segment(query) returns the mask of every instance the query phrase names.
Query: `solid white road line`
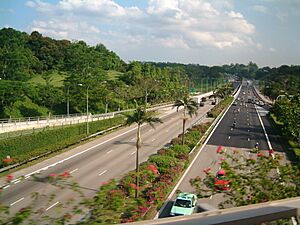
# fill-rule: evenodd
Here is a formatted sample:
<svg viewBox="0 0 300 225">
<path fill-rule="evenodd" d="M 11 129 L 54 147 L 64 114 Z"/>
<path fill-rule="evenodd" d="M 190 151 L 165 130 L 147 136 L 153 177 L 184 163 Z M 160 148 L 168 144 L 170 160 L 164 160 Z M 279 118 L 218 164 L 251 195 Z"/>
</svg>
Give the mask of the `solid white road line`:
<svg viewBox="0 0 300 225">
<path fill-rule="evenodd" d="M 259 120 L 263 129 L 267 142 L 269 149 L 272 149 L 272 146 L 267 133 L 266 132 L 265 128 L 260 115 L 257 109 L 256 105 L 255 104 L 255 109 L 258 115 Z"/>
<path fill-rule="evenodd" d="M 79 169 L 77 168 L 75 169 L 71 171 L 70 170 L 70 174 L 71 174 L 77 171 Z"/>
<path fill-rule="evenodd" d="M 98 175 L 99 176 L 100 176 L 107 172 L 107 170 L 105 170 Z"/>
<path fill-rule="evenodd" d="M 19 180 L 14 183 L 15 184 L 16 184 L 20 182 L 20 180 Z"/>
<path fill-rule="evenodd" d="M 60 203 L 58 201 L 46 209 L 47 212 L 49 210 L 58 204 Z"/>
<path fill-rule="evenodd" d="M 11 185 L 7 185 L 2 188 L 4 189 L 11 187 L 9 186 Z"/>
<path fill-rule="evenodd" d="M 24 200 L 24 197 L 23 197 L 18 200 L 10 204 L 10 206 L 12 206 L 18 203 L 23 200 Z"/>
</svg>

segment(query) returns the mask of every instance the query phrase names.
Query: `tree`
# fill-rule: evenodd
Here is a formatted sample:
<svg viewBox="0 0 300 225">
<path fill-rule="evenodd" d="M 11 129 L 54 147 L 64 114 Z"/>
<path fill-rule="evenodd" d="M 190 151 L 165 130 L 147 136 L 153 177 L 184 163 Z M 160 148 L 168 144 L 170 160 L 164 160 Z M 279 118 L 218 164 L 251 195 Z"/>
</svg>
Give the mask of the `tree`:
<svg viewBox="0 0 300 225">
<path fill-rule="evenodd" d="M 190 182 L 197 192 L 197 196 L 202 198 L 210 196 L 217 193 L 221 193 L 224 195 L 223 200 L 219 205 L 221 208 L 236 207 L 292 197 L 300 196 L 300 175 L 299 165 L 283 162 L 281 155 L 275 155 L 275 158 L 269 157 L 260 152 L 256 155 L 245 156 L 244 154 L 234 151 L 230 154 L 218 149 L 217 151 L 220 155 L 220 162 L 221 168 L 225 171 L 224 176 L 217 178 L 210 168 L 204 170 L 205 174 L 204 178 L 197 177 L 190 180 Z M 224 184 L 228 186 L 225 188 Z"/>
<path fill-rule="evenodd" d="M 177 113 L 180 107 L 181 107 L 185 108 L 183 110 L 183 124 L 182 141 L 182 146 L 184 143 L 185 125 L 186 124 L 187 116 L 186 118 L 187 113 L 191 118 L 193 115 L 197 115 L 198 105 L 197 103 L 190 98 L 186 97 L 185 97 L 181 100 L 176 100 L 173 106 L 173 107 L 177 107 Z"/>
<path fill-rule="evenodd" d="M 139 179 L 139 151 L 141 147 L 142 143 L 140 129 L 142 125 L 142 124 L 146 123 L 150 125 L 150 126 L 154 128 L 154 123 L 158 123 L 156 122 L 162 123 L 162 122 L 159 118 L 154 116 L 154 112 L 148 112 L 147 113 L 146 108 L 138 106 L 134 113 L 131 115 L 124 115 L 127 117 L 126 124 L 127 125 L 131 125 L 135 123 L 137 124 L 137 131 L 136 150 L 136 186 L 135 195 L 136 199 L 138 197 Z"/>
</svg>

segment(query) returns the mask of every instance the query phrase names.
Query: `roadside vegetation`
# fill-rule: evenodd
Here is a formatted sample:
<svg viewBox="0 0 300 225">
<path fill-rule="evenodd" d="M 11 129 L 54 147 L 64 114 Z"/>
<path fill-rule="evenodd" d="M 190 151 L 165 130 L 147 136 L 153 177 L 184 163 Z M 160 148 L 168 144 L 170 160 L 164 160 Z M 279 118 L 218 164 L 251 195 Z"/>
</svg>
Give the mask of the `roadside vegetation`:
<svg viewBox="0 0 300 225">
<path fill-rule="evenodd" d="M 27 135 L 1 140 L 0 141 L 0 160 L 0 168 L 13 164 L 25 162 L 39 156 L 52 153 L 65 148 L 76 143 L 80 142 L 86 135 L 86 123 L 82 123 L 80 124 L 72 125 L 60 128 L 49 130 L 46 128 L 42 131 Z M 90 133 L 94 133 L 102 131 L 115 126 L 122 125 L 125 123 L 124 116 L 118 116 L 113 118 L 91 122 L 89 124 Z"/>
</svg>

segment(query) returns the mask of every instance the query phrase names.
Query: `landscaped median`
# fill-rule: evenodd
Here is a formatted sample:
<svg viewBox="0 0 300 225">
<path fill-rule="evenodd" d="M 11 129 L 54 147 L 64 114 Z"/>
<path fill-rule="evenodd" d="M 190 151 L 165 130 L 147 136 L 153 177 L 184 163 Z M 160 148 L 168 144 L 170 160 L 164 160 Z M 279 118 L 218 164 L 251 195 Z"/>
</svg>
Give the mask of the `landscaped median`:
<svg viewBox="0 0 300 225">
<path fill-rule="evenodd" d="M 0 168 L 14 164 L 25 162 L 34 158 L 54 152 L 79 142 L 86 136 L 86 125 L 84 122 L 83 124 L 73 125 L 55 129 L 53 130 L 48 130 L 46 129 L 43 131 L 24 136 L 20 136 L 4 140 L 0 140 Z M 109 119 L 92 122 L 89 123 L 89 129 L 91 134 L 106 130 L 107 129 L 116 126 L 124 124 L 124 116 L 117 116 Z"/>
<path fill-rule="evenodd" d="M 195 126 L 189 129 L 185 135 L 185 145 L 181 145 L 181 135 L 171 141 L 170 147 L 158 150 L 157 154 L 150 156 L 148 160 L 140 165 L 139 180 L 139 187 L 135 184 L 136 172 L 134 171 L 128 173 L 119 180 L 113 179 L 102 184 L 97 195 L 92 200 L 87 203 L 91 213 L 89 218 L 80 224 L 110 224 L 130 222 L 147 219 L 153 219 L 158 210 L 161 208 L 167 197 L 178 181 L 189 164 L 191 160 L 196 154 L 190 154 L 191 150 L 199 143 L 199 141 L 207 131 L 212 123 L 203 123 Z M 220 102 L 218 109 L 223 109 L 215 112 L 215 115 L 219 114 L 232 102 L 232 98 L 229 98 L 224 101 Z M 135 191 L 138 187 L 140 196 L 135 199 Z"/>
</svg>

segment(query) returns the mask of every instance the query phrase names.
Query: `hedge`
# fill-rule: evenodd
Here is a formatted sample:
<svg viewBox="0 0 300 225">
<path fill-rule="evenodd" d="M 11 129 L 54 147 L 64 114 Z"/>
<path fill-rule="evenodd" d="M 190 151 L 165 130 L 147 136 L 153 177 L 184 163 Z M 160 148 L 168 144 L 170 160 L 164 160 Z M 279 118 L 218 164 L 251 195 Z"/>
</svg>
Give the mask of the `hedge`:
<svg viewBox="0 0 300 225">
<path fill-rule="evenodd" d="M 86 123 L 76 125 L 68 126 L 51 130 L 46 129 L 43 131 L 24 136 L 20 136 L 8 139 L 0 140 L 0 167 L 7 166 L 6 157 L 9 156 L 12 160 L 8 163 L 11 164 L 26 161 L 30 159 L 44 154 L 49 152 L 53 152 L 62 149 L 78 142 L 84 137 L 86 137 Z M 118 116 L 119 117 L 92 122 L 89 123 L 90 133 L 95 133 L 109 128 L 120 124 L 124 123 L 124 117 Z"/>
<path fill-rule="evenodd" d="M 229 96 L 227 97 L 221 101 L 213 108 L 208 112 L 207 111 L 207 116 L 212 118 L 216 118 L 228 105 L 232 102 L 234 98 L 231 96 Z"/>
</svg>

